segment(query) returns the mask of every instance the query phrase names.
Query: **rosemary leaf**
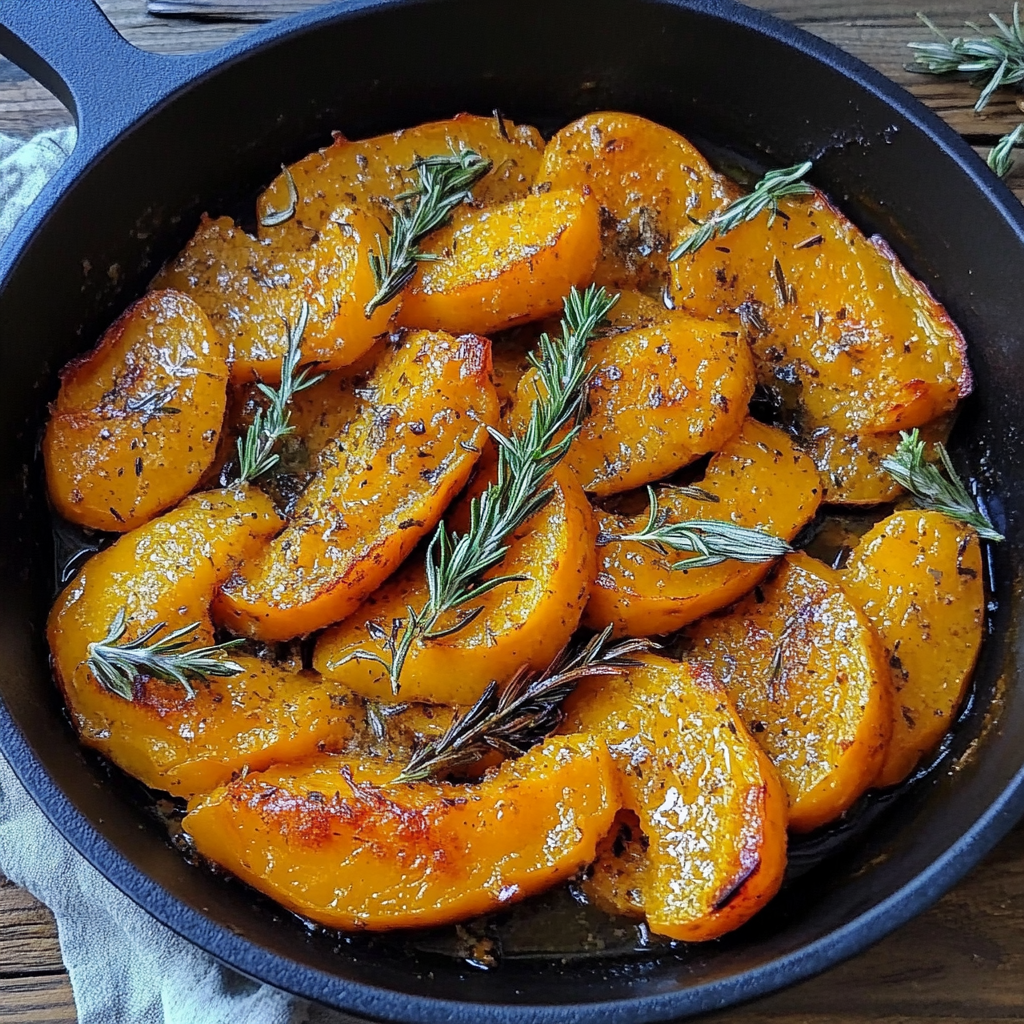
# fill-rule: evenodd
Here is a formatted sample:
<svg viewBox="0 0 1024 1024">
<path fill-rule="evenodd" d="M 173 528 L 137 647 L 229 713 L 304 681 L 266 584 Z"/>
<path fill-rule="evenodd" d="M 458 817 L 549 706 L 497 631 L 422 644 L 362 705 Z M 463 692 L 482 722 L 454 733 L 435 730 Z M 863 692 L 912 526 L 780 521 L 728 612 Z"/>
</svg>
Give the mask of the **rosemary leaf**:
<svg viewBox="0 0 1024 1024">
<path fill-rule="evenodd" d="M 615 542 L 638 542 L 663 554 L 671 550 L 695 552 L 698 557 L 677 561 L 669 567 L 673 570 L 687 570 L 713 566 L 728 560 L 756 563 L 769 561 L 793 551 L 788 542 L 760 530 L 743 527 L 727 521 L 698 519 L 669 523 L 667 511 L 661 508 L 655 488 L 648 486 L 649 510 L 648 521 L 640 531 L 624 534 L 600 533 L 597 539 L 599 545 Z"/>
<path fill-rule="evenodd" d="M 290 423 L 290 404 L 294 395 L 322 380 L 325 374 L 310 376 L 308 369 L 295 374 L 301 357 L 301 341 L 309 315 L 308 304 L 303 299 L 297 323 L 288 332 L 288 345 L 282 360 L 281 384 L 275 389 L 260 381 L 258 388 L 269 401 L 267 410 L 258 409 L 244 437 L 239 438 L 237 444 L 239 471 L 235 486 L 251 481 L 273 468 L 280 459 L 274 451 L 277 441 L 294 430 Z"/>
<path fill-rule="evenodd" d="M 1024 123 L 1022 123 L 1013 130 L 1003 136 L 990 151 L 987 158 L 988 167 L 1001 178 L 1005 179 L 1010 173 L 1014 165 L 1012 152 L 1015 146 L 1024 145 Z"/>
<path fill-rule="evenodd" d="M 1019 3 L 1015 1 L 1009 25 L 995 14 L 988 14 L 997 31 L 987 35 L 982 27 L 970 22 L 965 25 L 977 35 L 949 38 L 926 16 L 919 14 L 919 18 L 937 37 L 935 41 L 908 43 L 914 52 L 914 63 L 908 68 L 921 73 L 940 75 L 954 73 L 967 74 L 981 91 L 974 110 L 981 112 L 997 88 L 1024 82 L 1024 29 L 1021 22 Z"/>
<path fill-rule="evenodd" d="M 296 213 L 298 201 L 298 194 L 294 179 L 288 167 L 283 164 L 281 166 L 287 188 L 289 202 L 287 206 L 280 210 L 267 210 L 260 219 L 261 226 L 268 227 L 277 226 L 290 220 Z"/>
<path fill-rule="evenodd" d="M 147 676 L 182 685 L 191 699 L 196 694 L 190 680 L 206 680 L 212 677 L 227 677 L 243 672 L 242 666 L 222 657 L 223 653 L 244 641 L 232 640 L 218 645 L 188 648 L 201 624 L 195 622 L 173 631 L 158 639 L 157 635 L 166 628 L 166 622 L 160 622 L 134 640 L 120 643 L 127 629 L 126 609 L 121 608 L 103 640 L 89 644 L 87 651 L 87 665 L 101 685 L 113 693 L 129 701 L 133 700 L 133 683 L 140 676 Z"/>
<path fill-rule="evenodd" d="M 368 319 L 377 308 L 395 298 L 414 276 L 419 262 L 436 258 L 421 251 L 418 243 L 427 235 L 448 223 L 453 209 L 472 198 L 471 187 L 491 168 L 491 162 L 469 148 L 449 154 L 415 159 L 412 169 L 419 174 L 419 182 L 416 187 L 395 197 L 391 204 L 392 222 L 386 241 L 377 236 L 377 253 L 371 252 L 368 257 L 378 290 L 365 307 L 365 314 Z"/>
<path fill-rule="evenodd" d="M 387 669 L 394 694 L 398 694 L 403 665 L 414 642 L 450 635 L 470 623 L 480 609 L 467 609 L 453 626 L 437 632 L 436 625 L 444 614 L 467 605 L 495 587 L 524 579 L 517 575 L 502 575 L 483 580 L 484 574 L 502 561 L 509 549 L 509 536 L 550 501 L 552 490 L 544 486 L 552 470 L 562 460 L 580 429 L 585 412 L 591 371 L 587 362 L 588 341 L 619 297 L 609 297 L 603 289 L 592 285 L 582 292 L 573 288 L 566 299 L 561 334 L 557 341 L 543 333 L 530 360 L 538 372 L 539 384 L 526 428 L 508 436 L 491 429 L 498 452 L 496 479 L 470 505 L 470 525 L 465 534 L 449 532 L 443 521 L 438 525 L 426 551 L 425 564 L 428 598 L 420 609 L 409 608 L 407 619 L 393 621 L 390 634 L 368 623 L 369 637 L 384 646 L 386 655 L 358 649 L 346 658 L 377 661 Z"/>
<path fill-rule="evenodd" d="M 998 542 L 1005 539 L 995 529 L 986 514 L 980 510 L 955 471 L 944 445 L 935 443 L 946 477 L 939 467 L 924 460 L 925 444 L 921 439 L 916 428 L 909 433 L 901 431 L 901 440 L 893 456 L 882 460 L 881 465 L 896 481 L 910 493 L 919 507 L 940 512 L 974 527 L 981 538 Z"/>
<path fill-rule="evenodd" d="M 414 782 L 442 778 L 457 767 L 474 763 L 492 749 L 511 756 L 519 756 L 552 732 L 562 721 L 561 705 L 581 679 L 601 675 L 621 675 L 636 663 L 628 656 L 653 649 L 648 640 L 632 639 L 608 647 L 612 626 L 577 649 L 563 648 L 546 670 L 539 672 L 521 668 L 501 691 L 493 681 L 474 705 L 461 716 L 456 717 L 442 736 L 418 749 L 398 776 L 395 782 Z"/>
<path fill-rule="evenodd" d="M 802 180 L 813 167 L 811 160 L 791 167 L 769 171 L 755 185 L 750 193 L 733 201 L 701 223 L 695 221 L 696 229 L 679 243 L 669 255 L 669 261 L 675 261 L 686 255 L 694 253 L 707 243 L 726 234 L 743 223 L 754 219 L 767 209 L 769 213 L 769 227 L 773 223 L 778 211 L 778 201 L 788 196 L 813 194 L 814 188 Z"/>
</svg>

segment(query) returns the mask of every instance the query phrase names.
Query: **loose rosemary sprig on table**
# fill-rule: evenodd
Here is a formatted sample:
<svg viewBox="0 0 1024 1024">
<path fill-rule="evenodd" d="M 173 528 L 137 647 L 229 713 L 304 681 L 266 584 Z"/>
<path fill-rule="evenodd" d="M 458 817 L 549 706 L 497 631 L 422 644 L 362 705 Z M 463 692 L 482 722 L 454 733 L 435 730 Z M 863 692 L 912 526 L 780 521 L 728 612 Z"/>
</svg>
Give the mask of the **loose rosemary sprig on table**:
<svg viewBox="0 0 1024 1024">
<path fill-rule="evenodd" d="M 668 567 L 672 570 L 687 570 L 713 566 L 728 560 L 756 563 L 769 561 L 793 551 L 788 542 L 760 530 L 743 527 L 727 521 L 702 519 L 668 522 L 668 511 L 661 508 L 655 488 L 648 486 L 649 512 L 647 523 L 638 532 L 622 534 L 600 532 L 596 543 L 603 545 L 614 542 L 638 542 L 665 555 L 671 550 L 695 552 L 698 557 L 677 561 Z"/>
<path fill-rule="evenodd" d="M 126 611 L 122 608 L 115 618 L 103 640 L 89 644 L 87 650 L 87 665 L 99 682 L 108 690 L 130 702 L 133 698 L 133 683 L 139 676 L 147 676 L 182 685 L 190 698 L 196 695 L 190 681 L 231 676 L 243 672 L 242 666 L 221 656 L 226 651 L 240 644 L 243 640 L 232 640 L 218 645 L 188 648 L 201 624 L 194 622 L 157 638 L 168 624 L 160 622 L 132 641 L 120 643 L 127 629 Z"/>
<path fill-rule="evenodd" d="M 998 542 L 1005 539 L 995 529 L 986 514 L 980 510 L 955 471 L 944 445 L 937 441 L 934 446 L 949 479 L 944 476 L 938 466 L 925 460 L 925 443 L 920 438 L 917 428 L 908 433 L 901 431 L 901 440 L 893 456 L 882 460 L 881 465 L 896 481 L 910 493 L 919 507 L 940 512 L 973 526 L 981 538 Z"/>
<path fill-rule="evenodd" d="M 989 168 L 1001 178 L 1006 178 L 1014 167 L 1013 150 L 1016 146 L 1024 145 L 1024 123 L 1020 123 L 1015 129 L 1001 137 L 988 153 L 987 162 Z"/>
<path fill-rule="evenodd" d="M 587 677 L 621 675 L 635 663 L 628 656 L 653 649 L 648 640 L 632 639 L 608 647 L 612 626 L 608 627 L 578 649 L 564 648 L 544 671 L 521 668 L 502 690 L 492 681 L 480 698 L 465 714 L 456 717 L 443 735 L 419 748 L 394 782 L 415 782 L 442 778 L 457 767 L 474 763 L 492 749 L 511 757 L 520 756 L 551 733 L 561 722 L 561 704 L 580 680 Z"/>
<path fill-rule="evenodd" d="M 773 224 L 778 211 L 778 204 L 781 199 L 789 196 L 813 194 L 814 188 L 802 180 L 814 166 L 810 160 L 800 164 L 767 172 L 755 185 L 750 193 L 735 200 L 713 214 L 677 245 L 668 256 L 669 261 L 675 261 L 698 250 L 707 243 L 726 234 L 743 223 L 754 219 L 767 209 L 769 216 L 769 227 Z"/>
<path fill-rule="evenodd" d="M 309 376 L 308 369 L 295 374 L 301 357 L 301 340 L 308 320 L 309 310 L 307 302 L 303 299 L 297 323 L 288 330 L 288 345 L 282 360 L 281 382 L 276 389 L 262 382 L 256 386 L 270 401 L 268 410 L 257 409 L 251 425 L 237 443 L 239 471 L 235 486 L 254 480 L 274 467 L 280 459 L 274 451 L 277 441 L 292 432 L 290 403 L 295 394 L 323 380 L 324 374 Z"/>
<path fill-rule="evenodd" d="M 959 36 L 949 39 L 926 15 L 918 14 L 919 19 L 938 37 L 936 41 L 912 42 L 907 45 L 916 52 L 910 70 L 930 74 L 962 73 L 972 76 L 973 83 L 982 88 L 974 110 L 980 112 L 986 106 L 995 90 L 1002 86 L 1024 82 L 1024 30 L 1021 20 L 1019 3 L 1014 2 L 1010 25 L 991 12 L 989 16 L 998 33 L 986 35 L 981 27 L 968 21 L 966 25 L 977 34 L 972 37 Z"/>
<path fill-rule="evenodd" d="M 416 159 L 411 167 L 419 174 L 419 185 L 399 195 L 391 202 L 392 222 L 386 242 L 377 236 L 378 251 L 369 253 L 370 264 L 378 290 L 365 307 L 365 316 L 370 317 L 375 309 L 396 297 L 414 276 L 419 262 L 437 259 L 434 255 L 422 252 L 418 244 L 425 236 L 446 224 L 455 208 L 472 198 L 471 187 L 491 168 L 491 162 L 469 148 L 449 154 Z"/>
<path fill-rule="evenodd" d="M 389 657 L 361 649 L 345 658 L 377 661 L 388 671 L 393 692 L 398 694 L 403 666 L 414 641 L 444 638 L 468 625 L 482 609 L 478 607 L 464 612 L 453 624 L 439 631 L 435 627 L 442 616 L 473 602 L 494 588 L 526 577 L 504 575 L 483 579 L 484 574 L 500 562 L 509 550 L 509 536 L 548 502 L 554 492 L 544 486 L 550 473 L 564 457 L 580 429 L 585 414 L 590 373 L 587 360 L 588 341 L 619 297 L 609 297 L 603 289 L 592 285 L 582 292 L 573 288 L 565 301 L 561 337 L 555 341 L 546 333 L 539 338 L 538 351 L 529 357 L 539 376 L 537 392 L 526 427 L 507 436 L 494 429 L 489 430 L 498 448 L 496 479 L 470 504 L 470 524 L 464 535 L 448 531 L 443 521 L 438 525 L 426 551 L 425 564 L 428 597 L 421 609 L 408 608 L 407 618 L 394 620 L 390 634 L 373 622 L 366 623 L 371 639 L 382 644 Z"/>
</svg>

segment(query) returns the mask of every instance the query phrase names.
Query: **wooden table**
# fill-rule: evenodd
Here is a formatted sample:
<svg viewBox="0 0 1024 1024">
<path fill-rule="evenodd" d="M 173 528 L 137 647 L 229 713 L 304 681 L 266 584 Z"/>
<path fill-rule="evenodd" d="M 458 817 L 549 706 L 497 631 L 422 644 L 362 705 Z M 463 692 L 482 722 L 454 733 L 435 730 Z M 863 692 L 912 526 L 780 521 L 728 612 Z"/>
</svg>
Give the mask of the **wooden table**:
<svg viewBox="0 0 1024 1024">
<path fill-rule="evenodd" d="M 780 1024 L 852 1024 L 856 1022 L 992 1022 L 1024 1019 L 1024 828 L 1019 826 L 973 873 L 930 910 L 865 953 L 823 975 L 781 993 L 714 1017 L 715 1022 L 776 1022 Z M 916 18 L 917 0 L 752 0 L 753 5 L 795 22 L 855 54 L 905 86 L 935 110 L 984 154 L 998 136 L 1024 120 L 1024 97 L 1003 91 L 980 117 L 971 110 L 977 94 L 968 84 L 915 76 L 905 71 L 906 43 L 926 35 Z M 0 1022 L 7 1024 L 55 1024 L 77 1020 L 51 914 L 27 893 L 0 878 Z M 100 0 L 101 6 L 132 43 L 167 53 L 213 48 L 250 28 L 244 23 L 160 19 L 146 13 L 145 0 Z M 71 123 L 71 117 L 49 93 L 7 62 L 0 60 L 0 130 L 26 136 L 42 129 Z M 976 0 L 919 0 L 940 26 L 956 28 L 965 20 L 984 21 L 989 8 Z M 289 13 L 312 5 L 317 0 L 262 0 L 275 13 Z M 1024 201 L 1024 151 L 1010 184 Z M 998 12 L 1005 16 L 1009 3 L 1001 0 Z M 21 0 L 30 3 L 50 3 L 56 0 Z"/>
</svg>

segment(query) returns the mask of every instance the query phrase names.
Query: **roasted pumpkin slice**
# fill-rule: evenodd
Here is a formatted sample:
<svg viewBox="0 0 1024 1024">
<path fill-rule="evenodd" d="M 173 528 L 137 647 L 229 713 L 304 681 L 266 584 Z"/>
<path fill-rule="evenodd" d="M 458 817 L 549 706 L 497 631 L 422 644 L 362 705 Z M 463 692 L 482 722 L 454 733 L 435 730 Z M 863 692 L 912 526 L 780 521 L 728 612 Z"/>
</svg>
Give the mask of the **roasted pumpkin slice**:
<svg viewBox="0 0 1024 1024">
<path fill-rule="evenodd" d="M 837 573 L 801 552 L 787 557 L 775 577 L 722 616 L 705 620 L 693 628 L 694 657 L 709 665 L 723 682 L 748 728 L 771 757 L 789 796 L 789 825 L 793 831 L 807 832 L 840 816 L 874 781 L 883 762 L 891 733 L 892 695 L 884 651 L 868 619 L 841 585 Z"/>
<path fill-rule="evenodd" d="M 521 667 L 545 668 L 573 635 L 587 600 L 595 567 L 593 522 L 585 495 L 570 469 L 561 466 L 552 477 L 553 498 L 513 536 L 507 557 L 487 575 L 521 575 L 520 581 L 496 588 L 471 605 L 482 609 L 466 627 L 439 639 L 415 641 L 405 661 L 399 697 L 393 696 L 389 679 L 381 663 L 357 657 L 360 651 L 387 656 L 379 641 L 372 640 L 366 624 L 370 620 L 390 635 L 394 620 L 406 617 L 408 607 L 421 608 L 429 598 L 422 559 L 414 559 L 374 594 L 344 622 L 326 631 L 319 639 L 314 654 L 314 667 L 328 678 L 337 679 L 360 694 L 383 701 L 424 701 L 453 705 L 473 704 L 491 681 L 505 682 Z M 434 628 L 439 633 L 455 625 L 468 609 L 464 608 L 448 613 Z"/>
<path fill-rule="evenodd" d="M 473 188 L 473 197 L 480 203 L 500 203 L 525 195 L 533 181 L 542 156 L 544 142 L 536 129 L 499 118 L 487 118 L 461 114 L 451 119 L 431 123 L 353 143 L 337 132 L 331 145 L 311 154 L 284 170 L 258 199 L 257 208 L 260 236 L 285 242 L 295 249 L 303 246 L 334 217 L 336 210 L 355 205 L 389 223 L 391 212 L 387 202 L 418 184 L 419 178 L 413 167 L 416 158 L 440 155 L 469 148 L 493 163 L 491 169 Z"/>
<path fill-rule="evenodd" d="M 715 173 L 700 153 L 682 135 L 636 115 L 613 112 L 598 112 L 581 117 L 554 135 L 546 147 L 537 180 L 555 188 L 588 187 L 603 210 L 603 250 L 595 279 L 600 283 L 627 287 L 646 286 L 667 275 L 667 257 L 680 226 L 691 222 L 689 218 L 704 220 L 727 200 L 734 188 L 728 180 Z"/>
<path fill-rule="evenodd" d="M 302 302 L 307 302 L 308 318 L 302 338 L 302 362 L 315 362 L 330 370 L 346 366 L 363 356 L 386 328 L 397 307 L 396 300 L 377 308 L 368 319 L 364 308 L 377 289 L 367 256 L 375 248 L 379 222 L 364 213 L 349 208 L 337 211 L 339 220 L 324 225 L 314 240 L 297 249 L 253 238 L 226 216 L 213 220 L 204 216 L 196 233 L 181 253 L 158 273 L 152 286 L 175 288 L 190 295 L 204 310 L 229 349 L 232 381 L 280 381 L 282 358 L 288 346 L 289 334 L 299 321 Z"/>
<path fill-rule="evenodd" d="M 61 386 L 44 435 L 43 450 L 49 494 L 56 510 L 69 521 L 98 530 L 124 532 L 143 524 L 190 493 L 214 459 L 226 405 L 226 348 L 197 304 L 174 290 L 150 293 L 127 309 L 110 327 L 93 350 L 69 363 L 61 372 Z"/>
<path fill-rule="evenodd" d="M 951 725 L 964 697 L 982 642 L 985 604 L 980 544 L 973 528 L 936 512 L 908 510 L 895 513 L 875 526 L 856 546 L 843 573 L 843 584 L 874 625 L 886 647 L 895 691 L 892 740 L 875 784 L 888 787 L 902 781 L 937 744 Z"/>
<path fill-rule="evenodd" d="M 843 434 L 888 433 L 921 425 L 951 410 L 972 388 L 963 337 L 940 304 L 913 278 L 882 239 L 866 237 L 818 192 L 811 197 L 784 199 L 771 227 L 766 214 L 737 227 L 725 237 L 674 263 L 674 302 L 696 315 L 722 317 L 733 311 L 749 329 L 761 383 L 799 386 L 799 403 L 809 427 L 827 426 Z"/>
<path fill-rule="evenodd" d="M 196 696 L 190 699 L 182 687 L 143 676 L 136 681 L 131 701 L 103 687 L 88 665 L 90 644 L 103 641 L 120 615 L 125 616 L 124 644 L 164 621 L 171 630 L 196 622 L 195 646 L 214 642 L 208 609 L 215 589 L 241 560 L 256 551 L 282 524 L 269 499 L 257 489 L 206 492 L 188 497 L 177 508 L 126 535 L 88 560 L 58 599 L 50 614 L 47 631 L 56 676 L 81 739 L 151 786 L 180 795 L 209 790 L 246 765 L 259 768 L 280 759 L 303 756 L 352 732 L 346 718 L 335 711 L 329 694 L 310 675 L 295 675 L 248 658 L 236 659 L 245 669 L 243 674 L 196 684 Z"/>
<path fill-rule="evenodd" d="M 533 195 L 504 204 L 476 209 L 462 206 L 454 214 L 452 224 L 433 234 L 423 248 L 436 259 L 423 263 L 404 295 L 398 322 L 407 326 L 462 333 L 471 332 L 486 334 L 523 322 L 540 319 L 561 310 L 564 298 L 572 286 L 581 286 L 591 281 L 600 246 L 599 207 L 585 189 L 565 189 Z"/>
<path fill-rule="evenodd" d="M 603 742 L 581 737 L 556 737 L 473 784 L 393 783 L 397 767 L 368 759 L 324 756 L 239 779 L 192 804 L 184 824 L 200 852 L 303 917 L 334 928 L 379 930 L 445 924 L 494 910 L 544 890 L 576 873 L 593 859 L 598 840 L 607 832 L 617 807 L 611 761 Z"/>
<path fill-rule="evenodd" d="M 268 640 L 282 640 L 308 633 L 347 617 L 393 572 L 425 533 L 432 529 L 453 497 L 466 483 L 487 436 L 486 427 L 497 422 L 497 401 L 490 375 L 490 346 L 487 339 L 469 335 L 458 339 L 441 333 L 411 332 L 398 340 L 366 383 L 369 398 L 351 428 L 347 447 L 332 458 L 322 451 L 317 472 L 299 500 L 291 523 L 261 554 L 248 560 L 226 583 L 214 605 L 215 617 L 231 631 Z"/>
<path fill-rule="evenodd" d="M 754 371 L 747 343 L 726 325 L 671 313 L 661 324 L 594 339 L 590 344 L 590 363 L 596 368 L 590 384 L 588 416 L 566 459 L 587 491 L 602 495 L 613 494 L 664 478 L 702 455 L 718 450 L 741 427 L 754 386 Z M 526 423 L 540 383 L 535 370 L 521 378 L 511 416 L 513 423 Z"/>
<path fill-rule="evenodd" d="M 741 598 L 766 576 L 774 563 L 747 563 L 732 560 L 693 570 L 671 568 L 694 555 L 682 552 L 660 552 L 635 541 L 617 542 L 608 538 L 640 532 L 647 520 L 647 513 L 631 517 L 598 510 L 598 538 L 605 541 L 598 549 L 598 571 L 585 614 L 585 624 L 597 630 L 611 624 L 617 636 L 645 636 L 669 633 Z M 783 432 L 748 418 L 740 432 L 714 456 L 699 487 L 704 496 L 669 486 L 658 489 L 658 501 L 671 523 L 692 519 L 716 519 L 762 530 L 789 542 L 813 518 L 822 497 L 817 468 Z"/>
<path fill-rule="evenodd" d="M 616 763 L 623 805 L 636 814 L 647 844 L 636 870 L 633 901 L 655 933 L 686 941 L 711 940 L 737 927 L 759 910 L 779 890 L 786 863 L 786 797 L 772 764 L 748 733 L 722 687 L 704 666 L 677 663 L 651 654 L 621 678 L 600 677 L 584 681 L 570 697 L 566 707 L 566 729 L 604 738 Z"/>
</svg>

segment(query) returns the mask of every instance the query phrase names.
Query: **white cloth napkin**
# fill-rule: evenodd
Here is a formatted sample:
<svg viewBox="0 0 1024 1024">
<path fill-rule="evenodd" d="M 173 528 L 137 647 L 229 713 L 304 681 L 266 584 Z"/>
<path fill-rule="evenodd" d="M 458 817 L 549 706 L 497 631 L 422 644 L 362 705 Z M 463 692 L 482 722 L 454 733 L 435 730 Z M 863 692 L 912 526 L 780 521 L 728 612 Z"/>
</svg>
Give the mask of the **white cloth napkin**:
<svg viewBox="0 0 1024 1024">
<path fill-rule="evenodd" d="M 81 1024 L 359 1024 L 353 1018 L 307 1004 L 269 986 L 257 984 L 228 969 L 154 920 L 100 875 L 58 833 L 27 794 L 7 762 L 0 755 L 0 872 L 44 902 L 56 916 L 62 956 L 69 972 Z M 0 134 L 0 243 L 73 148 L 75 132 L 70 128 L 42 134 L 28 142 Z"/>
</svg>

